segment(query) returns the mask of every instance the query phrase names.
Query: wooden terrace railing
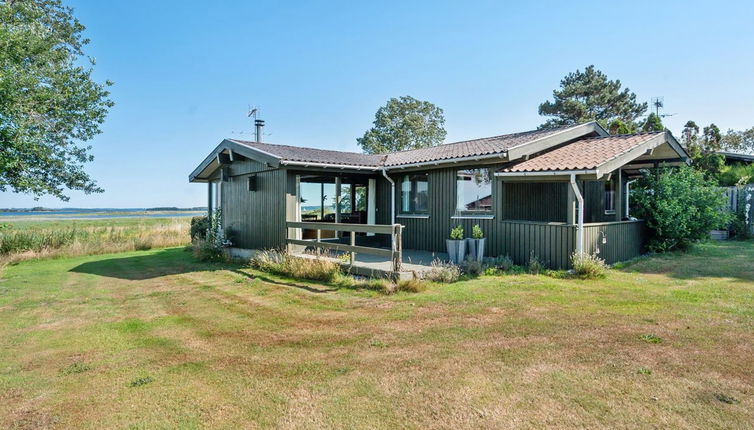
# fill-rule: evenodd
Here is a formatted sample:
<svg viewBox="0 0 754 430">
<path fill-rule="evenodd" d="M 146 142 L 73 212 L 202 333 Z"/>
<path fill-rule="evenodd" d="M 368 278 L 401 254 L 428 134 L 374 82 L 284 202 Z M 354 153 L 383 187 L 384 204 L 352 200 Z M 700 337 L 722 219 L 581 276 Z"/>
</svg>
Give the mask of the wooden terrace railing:
<svg viewBox="0 0 754 430">
<path fill-rule="evenodd" d="M 316 230 L 316 238 L 308 240 L 289 238 L 285 241 L 289 244 L 341 251 L 350 253 L 350 264 L 353 265 L 357 253 L 386 257 L 390 259 L 393 272 L 399 272 L 401 268 L 402 256 L 402 232 L 403 226 L 399 224 L 387 225 L 315 222 L 305 222 L 287 221 L 288 229 Z M 356 233 L 366 233 L 390 235 L 391 249 L 386 249 L 356 245 Z M 350 232 L 350 244 L 346 244 L 322 241 L 321 232 L 325 231 Z"/>
</svg>

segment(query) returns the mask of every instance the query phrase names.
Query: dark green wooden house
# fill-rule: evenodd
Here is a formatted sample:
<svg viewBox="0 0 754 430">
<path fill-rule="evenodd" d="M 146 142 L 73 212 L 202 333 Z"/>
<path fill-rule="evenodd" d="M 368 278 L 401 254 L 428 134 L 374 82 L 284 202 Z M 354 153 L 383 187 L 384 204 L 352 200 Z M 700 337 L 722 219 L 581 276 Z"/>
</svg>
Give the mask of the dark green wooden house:
<svg viewBox="0 0 754 430">
<path fill-rule="evenodd" d="M 669 132 L 610 136 L 596 121 L 577 125 L 503 135 L 381 155 L 364 154 L 228 139 L 222 141 L 189 176 L 190 182 L 207 182 L 210 213 L 221 207 L 223 226 L 236 251 L 301 246 L 314 242 L 340 244 L 347 251 L 395 247 L 394 226 L 399 226 L 399 249 L 444 253 L 450 228 L 460 223 L 469 235 L 473 226 L 478 224 L 486 234 L 486 256 L 511 256 L 516 263 L 525 263 L 532 254 L 554 268 L 568 268 L 570 255 L 577 250 L 598 254 L 610 264 L 640 255 L 645 239 L 644 223 L 629 214 L 630 186 L 642 169 L 659 165 L 677 165 L 688 162 L 688 155 Z"/>
</svg>

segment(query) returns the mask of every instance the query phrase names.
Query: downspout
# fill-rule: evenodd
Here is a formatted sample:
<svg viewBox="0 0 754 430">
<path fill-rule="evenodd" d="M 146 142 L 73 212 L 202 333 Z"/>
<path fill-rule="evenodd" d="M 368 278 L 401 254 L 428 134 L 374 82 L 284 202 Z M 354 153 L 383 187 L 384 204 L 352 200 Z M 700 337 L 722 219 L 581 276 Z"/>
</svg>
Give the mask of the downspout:
<svg viewBox="0 0 754 430">
<path fill-rule="evenodd" d="M 584 246 L 584 231 L 583 227 L 584 221 L 584 200 L 576 182 L 576 175 L 571 173 L 570 178 L 570 184 L 578 202 L 578 216 L 577 237 L 577 254 L 583 254 Z"/>
<path fill-rule="evenodd" d="M 395 225 L 395 212 L 394 208 L 395 204 L 395 183 L 386 173 L 386 169 L 382 168 L 382 174 L 388 181 L 391 185 L 391 225 Z"/>
</svg>

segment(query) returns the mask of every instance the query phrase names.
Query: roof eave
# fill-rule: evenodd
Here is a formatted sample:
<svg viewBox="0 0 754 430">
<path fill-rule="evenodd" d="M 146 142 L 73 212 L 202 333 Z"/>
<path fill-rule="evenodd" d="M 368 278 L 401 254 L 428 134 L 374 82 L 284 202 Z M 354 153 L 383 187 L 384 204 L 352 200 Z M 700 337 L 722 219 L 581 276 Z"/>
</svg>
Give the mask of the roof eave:
<svg viewBox="0 0 754 430">
<path fill-rule="evenodd" d="M 224 139 L 192 172 L 189 176 L 189 182 L 206 182 L 208 178 L 220 165 L 213 166 L 219 153 L 226 151 L 239 154 L 243 156 L 266 164 L 271 167 L 276 168 L 280 166 L 281 159 L 267 152 L 234 141 L 229 139 Z"/>
</svg>

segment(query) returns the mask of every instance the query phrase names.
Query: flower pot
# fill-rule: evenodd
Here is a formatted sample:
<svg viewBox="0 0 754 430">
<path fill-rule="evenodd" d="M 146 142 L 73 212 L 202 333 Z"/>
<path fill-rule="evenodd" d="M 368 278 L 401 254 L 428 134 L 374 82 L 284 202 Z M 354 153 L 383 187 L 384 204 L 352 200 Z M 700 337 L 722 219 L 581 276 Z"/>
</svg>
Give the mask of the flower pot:
<svg viewBox="0 0 754 430">
<path fill-rule="evenodd" d="M 447 249 L 450 261 L 455 264 L 459 264 L 464 261 L 465 257 L 466 249 L 466 240 L 457 240 L 447 239 L 446 242 Z"/>
<path fill-rule="evenodd" d="M 471 259 L 472 260 L 480 262 L 484 259 L 484 254 L 485 238 L 478 239 L 468 238 L 467 243 L 468 254 Z"/>
</svg>

